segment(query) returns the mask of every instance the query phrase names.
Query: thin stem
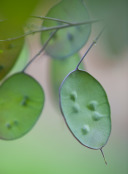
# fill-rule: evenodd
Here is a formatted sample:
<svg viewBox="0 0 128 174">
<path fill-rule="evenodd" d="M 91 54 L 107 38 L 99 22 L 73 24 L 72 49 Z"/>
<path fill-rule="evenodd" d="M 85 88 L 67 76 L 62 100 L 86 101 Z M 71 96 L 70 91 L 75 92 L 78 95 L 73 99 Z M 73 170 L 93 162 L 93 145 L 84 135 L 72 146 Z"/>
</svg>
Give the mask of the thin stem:
<svg viewBox="0 0 128 174">
<path fill-rule="evenodd" d="M 107 162 L 104 155 L 102 148 L 100 150 L 103 157 L 106 165 L 107 165 Z"/>
<path fill-rule="evenodd" d="M 29 32 L 26 33 L 20 36 L 13 38 L 9 38 L 4 40 L 0 40 L 0 42 L 5 41 L 10 41 L 22 38 L 28 35 L 34 34 L 40 32 L 49 31 L 57 29 L 61 29 L 75 26 L 89 24 L 96 22 L 99 22 L 101 20 L 97 19 L 95 20 L 90 20 L 82 22 L 69 24 L 60 25 L 51 27 L 44 27 L 40 29 Z"/>
<path fill-rule="evenodd" d="M 58 30 L 55 30 L 50 36 L 44 45 L 38 53 L 32 58 L 24 68 L 22 71 L 22 72 L 26 72 L 25 71 L 32 62 L 44 51 L 47 46 L 49 42 L 52 38 L 54 35 Z"/>
<path fill-rule="evenodd" d="M 95 38 L 91 44 L 88 49 L 83 56 L 76 67 L 76 70 L 78 70 L 78 68 L 83 60 L 91 49 L 97 42 L 103 32 L 105 28 L 105 26 L 100 32 L 96 38 Z"/>
<path fill-rule="evenodd" d="M 40 19 L 47 20 L 55 21 L 68 24 L 70 25 L 74 24 L 72 23 L 67 21 L 54 18 L 42 16 L 31 16 L 31 17 Z"/>
</svg>

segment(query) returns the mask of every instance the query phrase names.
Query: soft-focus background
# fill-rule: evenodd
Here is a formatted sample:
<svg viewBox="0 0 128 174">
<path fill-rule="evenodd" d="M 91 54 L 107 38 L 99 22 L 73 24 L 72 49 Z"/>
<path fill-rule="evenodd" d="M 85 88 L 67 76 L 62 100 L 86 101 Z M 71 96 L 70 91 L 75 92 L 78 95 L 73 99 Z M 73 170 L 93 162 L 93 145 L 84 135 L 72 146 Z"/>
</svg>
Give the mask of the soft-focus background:
<svg viewBox="0 0 128 174">
<path fill-rule="evenodd" d="M 104 35 L 96 45 L 90 52 L 85 59 L 84 62 L 87 71 L 95 77 L 103 86 L 107 92 L 111 107 L 112 126 L 112 130 L 110 138 L 103 150 L 108 164 L 106 167 L 100 151 L 91 150 L 78 143 L 71 134 L 65 124 L 61 114 L 57 106 L 56 99 L 52 96 L 50 77 L 50 59 L 47 55 L 43 54 L 28 68 L 27 72 L 37 79 L 44 88 L 46 99 L 44 109 L 40 118 L 35 126 L 28 134 L 21 138 L 13 141 L 4 141 L 0 140 L 0 174 L 71 174 L 81 174 L 85 173 L 90 174 L 128 174 L 128 134 L 127 136 L 128 129 L 128 80 L 128 52 L 126 48 L 119 54 L 115 54 L 108 51 L 103 44 Z M 28 40 L 31 51 L 30 57 L 34 56 L 40 48 L 39 44 L 35 42 L 33 38 Z M 95 27 L 93 29 L 90 38 L 86 46 L 80 52 L 82 56 L 96 35 Z M 45 14 L 49 7 L 58 1 L 53 1 L 45 2 L 45 7 L 43 13 L 40 12 L 41 6 L 38 7 L 38 14 Z"/>
</svg>

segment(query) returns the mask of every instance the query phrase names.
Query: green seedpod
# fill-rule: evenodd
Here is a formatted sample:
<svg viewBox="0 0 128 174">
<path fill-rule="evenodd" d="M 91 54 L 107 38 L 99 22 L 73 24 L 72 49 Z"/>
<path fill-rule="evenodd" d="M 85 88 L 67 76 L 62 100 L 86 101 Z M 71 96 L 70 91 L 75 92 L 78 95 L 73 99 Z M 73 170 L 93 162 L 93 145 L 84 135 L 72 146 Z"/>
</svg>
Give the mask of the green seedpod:
<svg viewBox="0 0 128 174">
<path fill-rule="evenodd" d="M 23 1 L 11 0 L 12 1 L 8 0 L 4 1 L 5 0 L 1 0 L 0 3 L 0 17 L 1 21 L 3 18 L 3 20 L 5 19 L 8 23 L 8 28 L 6 29 L 11 30 L 25 25 L 30 16 L 36 8 L 37 6 L 40 2 L 40 1 L 43 2 L 43 10 L 45 10 L 46 4 L 47 1 L 43 0 L 21 0 Z"/>
<path fill-rule="evenodd" d="M 50 67 L 51 73 L 50 71 L 51 85 L 54 96 L 55 99 L 59 99 L 59 88 L 61 84 L 61 83 L 66 75 L 70 72 L 74 70 L 74 67 L 76 67 L 78 63 L 79 62 L 81 57 L 79 57 L 81 56 L 77 53 L 72 56 L 68 58 L 64 59 L 60 60 L 62 59 L 51 59 L 50 62 Z M 76 92 L 72 92 L 71 98 L 75 100 L 75 99 L 77 96 L 78 95 L 74 93 Z M 82 62 L 79 68 L 84 70 L 84 66 Z"/>
<path fill-rule="evenodd" d="M 86 24 L 84 25 L 74 26 L 62 29 L 59 30 L 54 36 L 49 43 L 49 44 L 45 50 L 51 57 L 60 59 L 68 57 L 76 53 L 77 52 L 84 46 L 88 39 L 91 31 L 91 26 L 90 24 Z M 86 8 L 83 4 L 81 0 L 63 0 L 52 8 L 50 10 L 46 16 L 49 17 L 56 18 L 62 20 L 67 21 L 71 23 L 78 23 L 86 21 L 90 20 L 89 19 L 89 17 L 88 12 Z M 68 25 L 66 24 L 61 22 L 50 20 L 45 20 L 43 23 L 43 27 L 52 27 L 64 25 Z M 47 40 L 53 31 L 46 31 L 41 33 L 41 41 L 43 45 Z"/>
<path fill-rule="evenodd" d="M 44 93 L 42 88 L 38 82 L 35 79 L 28 75 L 24 73 L 17 73 L 10 77 L 1 85 L 0 90 L 0 138 L 6 140 L 11 140 L 16 139 L 22 136 L 28 132 L 34 125 L 38 119 L 42 111 L 44 104 Z"/>
<path fill-rule="evenodd" d="M 1 68 L 0 69 L 0 80 L 4 78 L 9 72 L 13 67 L 19 57 L 20 54 L 23 47 L 23 41 L 21 40 L 15 40 L 17 41 L 12 41 L 0 42 L 0 50 L 2 50 L 2 52 L 0 52 L 0 67 L 3 67 Z"/>
<path fill-rule="evenodd" d="M 22 38 L 23 39 L 12 40 L 10 39 L 10 41 L 1 41 L 0 44 L 0 80 L 4 78 L 10 71 L 13 67 L 18 59 L 20 55 L 24 45 L 24 39 Z M 7 23 L 4 22 L 0 23 L 0 40 L 9 39 L 7 38 L 13 38 L 15 37 L 23 34 L 23 30 L 21 29 L 17 29 L 17 31 L 13 31 L 5 29 L 5 24 Z"/>
<path fill-rule="evenodd" d="M 110 107 L 109 104 L 107 96 L 105 91 L 99 82 L 87 72 L 80 70 L 76 70 L 72 72 L 64 79 L 64 80 L 61 85 L 59 94 L 60 96 L 60 104 L 61 110 L 67 125 L 70 130 L 77 140 L 83 145 L 90 148 L 94 149 L 98 149 L 102 150 L 102 149 L 105 145 L 107 142 L 110 135 L 111 129 Z M 75 92 L 75 96 L 72 100 L 71 96 L 73 91 Z"/>
<path fill-rule="evenodd" d="M 22 71 L 26 64 L 27 64 L 29 57 L 29 49 L 27 44 L 25 43 L 17 60 L 13 67 L 9 73 L 9 75 L 11 75 L 18 72 Z"/>
</svg>

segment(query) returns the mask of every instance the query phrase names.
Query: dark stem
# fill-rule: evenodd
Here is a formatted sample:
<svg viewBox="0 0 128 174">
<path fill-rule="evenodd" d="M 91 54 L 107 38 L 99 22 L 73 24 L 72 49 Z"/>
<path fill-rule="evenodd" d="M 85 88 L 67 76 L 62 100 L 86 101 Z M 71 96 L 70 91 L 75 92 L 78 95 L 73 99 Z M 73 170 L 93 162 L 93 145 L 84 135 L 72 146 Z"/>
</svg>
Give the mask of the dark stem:
<svg viewBox="0 0 128 174">
<path fill-rule="evenodd" d="M 58 30 L 55 30 L 50 36 L 46 42 L 38 53 L 32 58 L 24 68 L 22 71 L 22 72 L 26 72 L 25 71 L 31 63 L 33 63 L 34 60 L 44 51 L 47 46 L 49 42 L 52 38 L 54 35 Z"/>
<path fill-rule="evenodd" d="M 91 49 L 97 42 L 103 32 L 105 28 L 105 26 L 98 35 L 91 44 L 88 49 L 84 55 L 81 59 L 76 67 L 76 70 L 78 70 L 78 68 L 85 57 Z"/>
<path fill-rule="evenodd" d="M 97 19 L 95 20 L 91 20 L 75 23 L 69 24 L 65 24 L 56 26 L 48 27 L 43 27 L 40 29 L 28 32 L 22 35 L 18 36 L 14 38 L 9 38 L 4 40 L 0 40 L 0 42 L 6 41 L 10 41 L 22 38 L 26 36 L 40 32 L 51 31 L 51 30 L 62 29 L 71 27 L 76 26 L 82 25 L 89 24 L 101 21 L 102 20 Z"/>
<path fill-rule="evenodd" d="M 72 25 L 72 23 L 64 20 L 62 20 L 55 18 L 43 16 L 32 16 L 30 17 L 35 18 L 43 20 L 48 20 L 55 21 L 67 24 Z"/>
<path fill-rule="evenodd" d="M 100 150 L 103 157 L 106 165 L 107 165 L 107 162 L 104 155 L 102 148 Z"/>
</svg>

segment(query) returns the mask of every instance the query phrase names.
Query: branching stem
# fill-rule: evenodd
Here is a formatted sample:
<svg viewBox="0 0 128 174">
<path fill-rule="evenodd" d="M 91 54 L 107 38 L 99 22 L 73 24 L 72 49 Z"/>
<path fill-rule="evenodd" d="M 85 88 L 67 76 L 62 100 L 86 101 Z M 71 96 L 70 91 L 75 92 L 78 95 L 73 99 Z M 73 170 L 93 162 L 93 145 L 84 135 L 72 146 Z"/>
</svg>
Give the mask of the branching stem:
<svg viewBox="0 0 128 174">
<path fill-rule="evenodd" d="M 88 24 L 85 22 L 89 22 L 90 21 L 78 22 L 80 23 L 76 22 L 71 22 L 59 19 L 50 17 L 42 16 L 31 16 L 31 17 L 43 20 L 49 20 L 63 23 L 71 25 L 75 25 L 80 24 L 78 25 L 84 24 Z M 92 20 L 93 23 L 93 21 L 96 22 L 103 20 L 101 19 L 94 19 L 96 20 Z"/>
<path fill-rule="evenodd" d="M 40 32 L 49 31 L 58 29 L 62 29 L 70 27 L 82 25 L 89 24 L 101 21 L 98 19 L 94 19 L 96 20 L 90 20 L 82 22 L 75 23 L 69 24 L 60 25 L 56 26 L 48 27 L 43 27 L 40 29 L 28 32 L 24 34 L 14 38 L 9 38 L 4 40 L 0 40 L 0 42 L 5 41 L 10 41 L 22 38 L 26 36 Z"/>
<path fill-rule="evenodd" d="M 32 58 L 24 68 L 22 71 L 22 72 L 26 72 L 24 71 L 29 67 L 27 66 L 31 66 L 29 65 L 32 64 L 35 59 L 44 51 L 47 46 L 49 42 L 52 38 L 54 35 L 58 30 L 55 30 L 50 36 L 44 45 L 38 53 Z"/>
<path fill-rule="evenodd" d="M 81 63 L 84 59 L 93 46 L 95 45 L 103 32 L 105 28 L 105 26 L 100 32 L 98 35 L 93 41 L 83 56 L 76 67 L 76 69 L 77 71 Z"/>
<path fill-rule="evenodd" d="M 31 16 L 31 17 L 43 20 L 49 20 L 63 23 L 67 24 L 72 25 L 73 23 L 67 21 L 54 18 L 42 16 Z"/>
</svg>

